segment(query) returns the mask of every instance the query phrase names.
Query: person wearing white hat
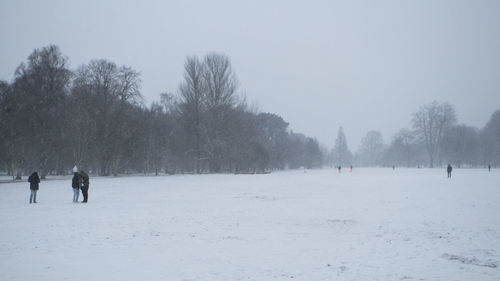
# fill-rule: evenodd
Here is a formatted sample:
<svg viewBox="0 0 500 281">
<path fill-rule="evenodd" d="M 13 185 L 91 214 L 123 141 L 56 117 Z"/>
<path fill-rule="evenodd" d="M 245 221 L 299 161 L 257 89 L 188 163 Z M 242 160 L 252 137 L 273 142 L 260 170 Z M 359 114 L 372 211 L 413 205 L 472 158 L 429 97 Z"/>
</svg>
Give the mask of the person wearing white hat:
<svg viewBox="0 0 500 281">
<path fill-rule="evenodd" d="M 78 201 L 80 191 L 80 187 L 82 183 L 82 178 L 77 169 L 76 166 L 73 169 L 74 175 L 72 179 L 72 186 L 74 194 L 73 199 L 73 203 L 77 203 Z"/>
</svg>

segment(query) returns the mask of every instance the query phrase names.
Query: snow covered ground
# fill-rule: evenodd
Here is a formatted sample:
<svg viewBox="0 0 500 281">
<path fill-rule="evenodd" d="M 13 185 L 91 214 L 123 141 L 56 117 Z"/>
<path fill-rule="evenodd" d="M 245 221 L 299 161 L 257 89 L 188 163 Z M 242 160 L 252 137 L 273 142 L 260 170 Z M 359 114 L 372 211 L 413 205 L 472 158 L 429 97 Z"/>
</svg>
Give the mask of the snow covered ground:
<svg viewBox="0 0 500 281">
<path fill-rule="evenodd" d="M 494 169 L 490 174 L 484 169 L 454 169 L 452 179 L 447 179 L 443 169 L 356 169 L 352 172 L 325 169 L 318 170 L 277 172 L 265 175 L 183 175 L 152 177 L 90 178 L 89 204 L 72 203 L 71 178 L 42 181 L 38 195 L 39 204 L 28 204 L 29 187 L 27 183 L 0 183 L 0 280 L 308 280 L 500 280 L 500 171 Z"/>
</svg>

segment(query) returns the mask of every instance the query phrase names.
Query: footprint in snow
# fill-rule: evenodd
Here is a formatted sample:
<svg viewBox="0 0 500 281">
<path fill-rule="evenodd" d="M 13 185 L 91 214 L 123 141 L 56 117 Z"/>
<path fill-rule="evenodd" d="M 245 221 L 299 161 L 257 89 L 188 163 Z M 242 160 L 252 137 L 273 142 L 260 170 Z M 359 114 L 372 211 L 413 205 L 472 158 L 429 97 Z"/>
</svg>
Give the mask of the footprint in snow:
<svg viewBox="0 0 500 281">
<path fill-rule="evenodd" d="M 464 264 L 468 264 L 477 266 L 493 268 L 498 268 L 500 264 L 499 262 L 491 259 L 481 260 L 477 258 L 474 256 L 470 257 L 464 256 L 445 253 L 441 257 L 448 260 L 452 261 L 456 261 L 460 262 Z"/>
</svg>

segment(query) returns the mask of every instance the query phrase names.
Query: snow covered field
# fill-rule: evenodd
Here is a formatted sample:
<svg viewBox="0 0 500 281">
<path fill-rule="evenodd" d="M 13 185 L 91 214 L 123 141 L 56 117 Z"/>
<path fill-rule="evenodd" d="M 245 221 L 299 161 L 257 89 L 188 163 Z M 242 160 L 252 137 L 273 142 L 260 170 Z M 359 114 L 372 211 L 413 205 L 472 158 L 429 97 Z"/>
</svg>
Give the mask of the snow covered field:
<svg viewBox="0 0 500 281">
<path fill-rule="evenodd" d="M 90 178 L 89 204 L 72 203 L 71 178 L 42 181 L 38 195 L 39 204 L 28 204 L 29 186 L 27 182 L 0 184 L 0 280 L 293 280 L 500 280 L 500 171 L 494 169 L 490 174 L 484 169 L 454 169 L 452 179 L 447 179 L 443 169 L 357 169 L 353 171 L 319 170 L 277 172 L 265 175 L 183 175 L 152 177 Z"/>
</svg>

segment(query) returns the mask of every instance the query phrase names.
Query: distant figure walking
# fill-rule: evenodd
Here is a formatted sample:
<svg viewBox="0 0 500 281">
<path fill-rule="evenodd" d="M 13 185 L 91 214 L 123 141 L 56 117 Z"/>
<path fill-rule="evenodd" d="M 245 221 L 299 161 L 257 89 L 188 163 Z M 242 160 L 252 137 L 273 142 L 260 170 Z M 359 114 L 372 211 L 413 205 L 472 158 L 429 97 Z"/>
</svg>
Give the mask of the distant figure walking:
<svg viewBox="0 0 500 281">
<path fill-rule="evenodd" d="M 83 198 L 82 204 L 83 203 L 87 203 L 88 201 L 88 197 L 89 181 L 89 177 L 87 173 L 83 171 L 80 171 L 79 173 L 81 177 L 81 187 Z"/>
<path fill-rule="evenodd" d="M 80 190 L 80 188 L 83 182 L 83 180 L 79 173 L 78 172 L 74 172 L 74 175 L 72 179 L 72 188 L 74 193 L 73 198 L 73 202 L 75 203 L 79 202 L 78 201 Z"/>
<path fill-rule="evenodd" d="M 447 174 L 448 178 L 451 178 L 452 166 L 449 164 L 448 163 L 447 170 Z"/>
<path fill-rule="evenodd" d="M 28 181 L 29 183 L 30 181 L 30 188 L 31 192 L 29 201 L 30 205 L 32 203 L 38 203 L 36 200 L 37 190 L 38 192 L 39 188 L 40 179 L 37 172 L 35 171 L 29 176 Z"/>
<path fill-rule="evenodd" d="M 352 169 L 353 169 L 352 165 L 350 165 L 350 171 L 352 174 Z"/>
<path fill-rule="evenodd" d="M 491 164 L 489 164 L 488 167 L 488 171 L 491 172 Z"/>
<path fill-rule="evenodd" d="M 339 174 L 341 171 L 341 165 L 339 165 L 338 168 Z"/>
</svg>

